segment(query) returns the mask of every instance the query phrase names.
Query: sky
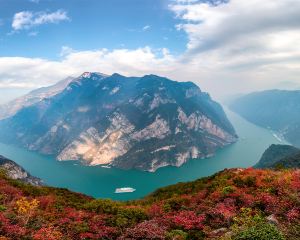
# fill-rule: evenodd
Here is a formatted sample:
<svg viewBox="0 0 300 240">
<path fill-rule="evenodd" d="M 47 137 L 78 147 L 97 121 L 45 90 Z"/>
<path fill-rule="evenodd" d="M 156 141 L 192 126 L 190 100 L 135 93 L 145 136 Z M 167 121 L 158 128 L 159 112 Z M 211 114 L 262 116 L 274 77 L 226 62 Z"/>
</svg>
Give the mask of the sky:
<svg viewBox="0 0 300 240">
<path fill-rule="evenodd" d="M 209 92 L 214 98 L 222 98 L 232 95 L 273 88 L 292 89 L 300 88 L 300 0 L 128 0 L 0 0 L 0 102 L 35 88 L 50 85 L 68 76 L 77 76 L 86 71 L 94 71 L 110 74 L 115 72 L 129 76 L 141 76 L 147 74 L 155 74 L 168 77 L 178 81 L 193 81 L 202 89 Z"/>
</svg>

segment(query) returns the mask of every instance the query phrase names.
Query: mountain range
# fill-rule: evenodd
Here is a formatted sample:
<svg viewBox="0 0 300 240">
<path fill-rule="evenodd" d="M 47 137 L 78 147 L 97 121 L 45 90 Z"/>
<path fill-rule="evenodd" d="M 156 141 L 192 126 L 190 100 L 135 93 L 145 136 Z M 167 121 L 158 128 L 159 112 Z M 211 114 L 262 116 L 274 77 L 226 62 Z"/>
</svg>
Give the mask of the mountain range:
<svg viewBox="0 0 300 240">
<path fill-rule="evenodd" d="M 36 96 L 27 101 L 28 97 L 18 99 L 17 110 L 6 115 L 0 122 L 0 140 L 6 143 L 18 145 L 45 154 L 53 155 L 59 160 L 81 160 L 84 164 L 93 165 L 103 164 L 125 169 L 133 168 L 142 170 L 153 171 L 164 166 L 180 166 L 190 159 L 207 157 L 212 155 L 218 149 L 236 141 L 237 137 L 235 131 L 220 105 L 211 99 L 207 93 L 201 91 L 198 86 L 191 82 L 178 82 L 154 75 L 148 75 L 141 77 L 126 77 L 119 74 L 108 75 L 92 72 L 85 72 L 80 77 L 65 80 L 59 84 L 48 88 L 32 92 L 29 96 Z M 27 103 L 23 103 L 22 99 L 25 99 Z"/>
<path fill-rule="evenodd" d="M 242 96 L 234 100 L 230 105 L 230 109 L 236 112 L 249 121 L 260 126 L 271 129 L 278 132 L 288 141 L 296 147 L 300 147 L 300 91 L 298 90 L 291 91 L 285 90 L 269 90 L 267 91 L 257 92 Z"/>
</svg>

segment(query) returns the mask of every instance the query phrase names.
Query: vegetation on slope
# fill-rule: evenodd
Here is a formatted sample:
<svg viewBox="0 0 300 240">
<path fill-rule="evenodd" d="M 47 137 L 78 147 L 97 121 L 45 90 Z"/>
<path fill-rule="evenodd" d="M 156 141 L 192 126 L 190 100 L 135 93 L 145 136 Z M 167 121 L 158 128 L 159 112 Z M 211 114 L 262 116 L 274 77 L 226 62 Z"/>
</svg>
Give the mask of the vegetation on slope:
<svg viewBox="0 0 300 240">
<path fill-rule="evenodd" d="M 261 158 L 258 163 L 253 167 L 258 168 L 278 168 L 282 167 L 289 168 L 293 168 L 300 167 L 300 149 L 297 148 L 293 146 L 289 145 L 272 144 L 263 154 Z"/>
<path fill-rule="evenodd" d="M 0 239 L 21 239 L 46 240 L 68 239 L 72 240 L 83 239 L 189 239 L 222 239 L 226 240 L 249 239 L 300 239 L 300 170 L 276 170 L 232 169 L 223 171 L 210 177 L 187 183 L 181 183 L 160 189 L 141 200 L 128 202 L 118 202 L 109 200 L 95 199 L 63 189 L 44 187 L 34 187 L 6 177 L 5 173 L 1 171 L 0 182 Z"/>
</svg>

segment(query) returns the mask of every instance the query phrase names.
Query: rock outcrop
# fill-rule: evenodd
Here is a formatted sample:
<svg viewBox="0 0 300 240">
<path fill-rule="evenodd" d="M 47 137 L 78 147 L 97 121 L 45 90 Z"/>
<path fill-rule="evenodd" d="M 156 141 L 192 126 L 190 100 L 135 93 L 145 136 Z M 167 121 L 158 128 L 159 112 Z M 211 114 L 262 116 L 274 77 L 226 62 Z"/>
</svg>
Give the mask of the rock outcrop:
<svg viewBox="0 0 300 240">
<path fill-rule="evenodd" d="M 27 172 L 20 166 L 11 160 L 8 159 L 0 155 L 0 169 L 4 169 L 9 178 L 22 181 L 22 182 L 30 184 L 35 186 L 39 186 L 42 185 L 42 181 L 38 178 L 32 176 Z"/>
</svg>

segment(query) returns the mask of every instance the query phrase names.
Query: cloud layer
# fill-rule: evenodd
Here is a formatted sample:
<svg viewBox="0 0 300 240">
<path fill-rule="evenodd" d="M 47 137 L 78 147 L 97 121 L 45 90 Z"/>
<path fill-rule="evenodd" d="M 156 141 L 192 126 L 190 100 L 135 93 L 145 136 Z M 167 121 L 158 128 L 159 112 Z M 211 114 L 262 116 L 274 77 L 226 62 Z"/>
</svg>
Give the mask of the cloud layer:
<svg viewBox="0 0 300 240">
<path fill-rule="evenodd" d="M 155 51 L 148 47 L 141 48 L 133 50 L 125 49 L 117 49 L 110 51 L 106 49 L 102 49 L 90 51 L 77 51 L 67 47 L 62 47 L 61 59 L 57 61 L 50 61 L 46 59 L 15 57 L 0 57 L 0 88 L 8 87 L 17 88 L 33 88 L 48 85 L 56 82 L 68 76 L 76 76 L 85 71 L 99 71 L 107 74 L 111 74 L 117 72 L 126 75 L 139 75 L 156 72 L 162 74 L 171 71 L 175 61 L 165 48 L 155 52 Z M 160 57 L 156 57 L 159 53 Z"/>
<path fill-rule="evenodd" d="M 51 23 L 57 23 L 63 21 L 67 21 L 71 19 L 68 16 L 66 11 L 62 10 L 58 10 L 56 11 L 51 13 L 43 12 L 38 12 L 24 11 L 16 13 L 13 18 L 12 27 L 15 30 L 30 29 L 30 28 L 44 24 Z"/>
<path fill-rule="evenodd" d="M 174 15 L 181 23 L 176 26 L 179 31 L 183 31 L 187 34 L 188 40 L 185 52 L 179 56 L 175 56 L 166 49 L 152 49 L 148 47 L 143 47 L 136 49 L 117 49 L 113 50 L 101 49 L 86 51 L 77 51 L 69 47 L 62 47 L 61 60 L 53 61 L 18 57 L 12 58 L 0 57 L 0 86 L 23 87 L 36 87 L 53 83 L 69 75 L 75 76 L 85 71 L 99 71 L 109 74 L 115 72 L 127 75 L 141 75 L 151 73 L 163 75 L 181 81 L 191 80 L 199 84 L 201 88 L 219 96 L 270 88 L 294 86 L 300 85 L 300 0 L 232 0 L 228 1 L 214 0 L 205 1 L 191 0 L 175 0 L 168 6 Z M 60 10 L 52 13 L 43 13 L 21 12 L 15 15 L 13 25 L 14 30 L 26 29 L 45 23 L 53 23 L 70 19 L 65 11 Z"/>
</svg>

